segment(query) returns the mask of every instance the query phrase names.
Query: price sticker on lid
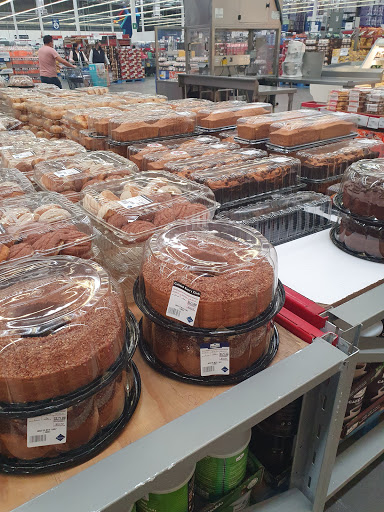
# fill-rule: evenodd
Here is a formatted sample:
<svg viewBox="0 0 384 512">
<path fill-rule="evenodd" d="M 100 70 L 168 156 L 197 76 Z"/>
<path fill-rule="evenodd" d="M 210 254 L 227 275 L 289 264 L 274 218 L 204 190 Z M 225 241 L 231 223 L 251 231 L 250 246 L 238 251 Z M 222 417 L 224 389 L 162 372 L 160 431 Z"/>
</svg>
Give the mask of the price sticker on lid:
<svg viewBox="0 0 384 512">
<path fill-rule="evenodd" d="M 35 417 L 27 419 L 27 447 L 29 448 L 61 444 L 65 444 L 67 440 L 67 409 L 66 409 L 49 414 Z"/>
<path fill-rule="evenodd" d="M 18 159 L 22 159 L 33 156 L 34 154 L 34 152 L 30 151 L 26 151 L 18 154 L 15 154 L 14 153 L 13 158 Z"/>
<path fill-rule="evenodd" d="M 230 350 L 228 341 L 220 343 L 216 342 L 217 343 L 206 343 L 200 345 L 200 356 L 201 376 L 218 375 L 230 375 Z"/>
<path fill-rule="evenodd" d="M 168 317 L 176 319 L 193 327 L 198 307 L 201 293 L 179 282 L 175 281 L 173 285 L 166 313 Z"/>
<path fill-rule="evenodd" d="M 81 173 L 81 170 L 74 168 L 69 168 L 67 169 L 62 169 L 64 170 L 54 172 L 54 175 L 61 178 L 61 177 L 65 177 Z"/>
<path fill-rule="evenodd" d="M 144 195 L 139 195 L 134 197 L 118 201 L 120 205 L 124 207 L 125 208 L 129 209 L 137 207 L 146 205 L 152 203 L 153 203 L 153 201 Z"/>
</svg>

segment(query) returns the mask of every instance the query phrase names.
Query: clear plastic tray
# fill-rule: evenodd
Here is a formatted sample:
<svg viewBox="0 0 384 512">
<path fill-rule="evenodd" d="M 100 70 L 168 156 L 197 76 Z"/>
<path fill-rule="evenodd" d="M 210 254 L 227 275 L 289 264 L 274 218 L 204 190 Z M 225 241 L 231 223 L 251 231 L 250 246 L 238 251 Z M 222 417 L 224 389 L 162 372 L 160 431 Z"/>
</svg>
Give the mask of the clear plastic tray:
<svg viewBox="0 0 384 512">
<path fill-rule="evenodd" d="M 134 144 L 130 144 L 128 147 L 128 157 L 138 166 L 140 170 L 143 170 L 143 159 L 146 154 L 161 151 L 169 151 L 174 150 L 188 146 L 191 144 L 207 144 L 219 142 L 218 138 L 210 136 L 197 136 L 195 137 L 182 137 L 167 139 L 156 141 L 145 142 Z"/>
<path fill-rule="evenodd" d="M 121 114 L 121 111 L 118 109 L 110 107 L 102 107 L 93 110 L 88 116 L 88 129 L 97 133 L 104 136 L 108 136 L 108 128 L 110 119 Z"/>
<path fill-rule="evenodd" d="M 202 108 L 197 114 L 198 126 L 203 128 L 212 129 L 219 129 L 223 127 L 235 126 L 238 119 L 245 117 L 261 115 L 272 112 L 272 104 L 260 102 L 253 103 L 235 102 L 229 102 L 215 103 L 207 108 Z"/>
<path fill-rule="evenodd" d="M 67 196 L 72 202 L 76 202 L 80 200 L 82 196 L 82 190 L 87 186 L 93 183 L 99 183 L 108 180 L 133 175 L 138 171 L 137 167 L 134 163 L 123 157 L 113 154 L 108 151 L 96 151 L 86 154 L 57 160 L 48 162 L 43 162 L 35 166 L 34 177 L 37 184 L 44 190 L 58 192 Z"/>
<path fill-rule="evenodd" d="M 0 114 L 0 131 L 2 132 L 12 130 L 14 130 L 20 126 L 21 126 L 22 122 L 14 117 L 9 116 L 2 114 Z"/>
<path fill-rule="evenodd" d="M 11 147 L 7 147 L 0 150 L 0 154 L 2 166 L 8 168 L 16 168 L 31 178 L 33 177 L 33 169 L 37 163 L 75 155 L 81 153 L 85 153 L 85 149 L 78 143 L 68 140 L 63 139 L 59 140 L 50 140 L 36 139 L 21 141 L 13 143 Z"/>
<path fill-rule="evenodd" d="M 77 109 L 77 108 L 72 110 L 68 110 L 64 115 L 62 119 L 63 122 L 72 127 L 79 130 L 83 130 L 88 129 L 88 117 L 94 113 L 98 114 L 97 113 L 98 109 L 89 109 L 91 108 Z"/>
<path fill-rule="evenodd" d="M 8 82 L 8 87 L 25 87 L 29 88 L 29 87 L 33 88 L 35 86 L 31 77 L 26 75 L 11 75 Z"/>
<path fill-rule="evenodd" d="M 213 221 L 206 223 L 191 222 L 174 224 L 155 234 L 146 244 L 140 277 L 145 290 L 145 297 L 151 308 L 161 315 L 190 326 L 215 329 L 244 324 L 256 318 L 266 310 L 274 298 L 277 284 L 277 259 L 275 250 L 257 230 L 230 222 Z"/>
<path fill-rule="evenodd" d="M 384 224 L 384 158 L 372 160 L 362 160 L 351 165 L 344 174 L 341 185 L 340 190 L 342 205 L 345 210 L 356 216 L 367 219 L 367 221 L 378 221 Z"/>
<path fill-rule="evenodd" d="M 193 112 L 199 112 L 202 108 L 206 107 L 210 108 L 215 104 L 211 101 L 206 99 L 190 98 L 186 98 L 184 99 L 172 100 L 168 101 L 168 105 L 169 105 L 174 109 L 182 109 L 187 110 Z"/>
<path fill-rule="evenodd" d="M 238 202 L 250 202 L 251 199 L 263 194 L 295 187 L 299 184 L 300 178 L 300 161 L 297 159 L 281 156 L 258 159 L 252 161 L 233 165 L 219 166 L 215 168 L 194 172 L 189 177 L 194 180 L 209 187 L 214 193 L 216 200 L 222 205 Z"/>
<path fill-rule="evenodd" d="M 5 199 L 19 196 L 35 192 L 34 189 L 29 179 L 22 173 L 16 169 L 0 169 L 0 201 Z"/>
<path fill-rule="evenodd" d="M 0 152 L 6 146 L 11 146 L 15 143 L 27 141 L 36 140 L 36 136 L 32 131 L 28 130 L 15 130 L 17 131 L 0 132 Z"/>
<path fill-rule="evenodd" d="M 218 142 L 210 144 L 202 144 L 199 142 L 191 142 L 191 143 L 183 145 L 176 149 L 169 151 L 158 151 L 146 153 L 143 158 L 143 162 L 142 164 L 143 170 L 159 170 L 164 169 L 165 165 L 172 161 L 178 161 L 195 157 L 202 156 L 209 158 L 236 149 L 241 148 L 238 144 L 222 142 Z"/>
<path fill-rule="evenodd" d="M 78 142 L 84 146 L 87 150 L 94 151 L 105 151 L 107 148 L 107 141 L 106 137 L 97 135 L 96 133 L 89 130 L 80 130 L 78 138 Z"/>
<path fill-rule="evenodd" d="M 269 138 L 272 145 L 292 148 L 306 144 L 348 136 L 357 131 L 357 115 L 337 113 L 321 116 L 307 117 L 302 119 L 290 120 L 273 123 L 270 128 L 270 133 Z"/>
<path fill-rule="evenodd" d="M 111 139 L 120 142 L 135 141 L 145 139 L 160 137 L 167 137 L 179 134 L 188 133 L 194 133 L 196 126 L 196 113 L 175 111 L 165 112 L 159 109 L 158 113 L 154 110 L 147 110 L 134 112 L 128 116 L 124 113 L 111 119 L 109 123 L 109 135 Z"/>
<path fill-rule="evenodd" d="M 18 262 L 4 266 L 0 278 L 0 309 L 1 313 L 0 332 L 0 402 L 8 404 L 20 404 L 41 401 L 69 394 L 91 383 L 106 372 L 121 354 L 126 338 L 126 311 L 121 291 L 102 267 L 95 263 L 65 256 L 58 256 L 54 258 L 33 258 L 27 262 Z"/>
<path fill-rule="evenodd" d="M 380 141 L 372 139 L 355 139 L 297 152 L 295 156 L 301 160 L 301 172 L 302 178 L 307 178 L 311 180 L 325 180 L 332 177 L 341 176 L 350 164 L 362 159 L 374 159 L 384 155 L 384 143 Z"/>
<path fill-rule="evenodd" d="M 299 119 L 313 116 L 322 115 L 319 111 L 315 111 L 312 109 L 304 109 L 300 110 L 294 110 L 286 112 L 267 114 L 267 115 L 247 117 L 238 119 L 237 126 L 238 138 L 254 142 L 257 141 L 264 141 L 268 139 L 271 125 L 276 122 L 292 119 Z"/>
<path fill-rule="evenodd" d="M 223 166 L 231 164 L 241 164 L 256 159 L 267 157 L 267 152 L 258 149 L 244 148 L 240 148 L 228 152 L 224 152 L 213 157 L 200 157 L 188 159 L 189 160 L 172 161 L 164 165 L 165 170 L 172 173 L 189 178 L 194 172 L 219 168 L 219 166 Z"/>
<path fill-rule="evenodd" d="M 151 235 L 170 223 L 180 219 L 186 219 L 211 220 L 218 205 L 214 200 L 212 192 L 207 188 L 185 179 L 163 172 L 150 171 L 141 173 L 131 178 L 111 181 L 87 187 L 84 191 L 83 207 L 104 236 L 100 240 L 100 247 L 104 263 L 118 280 L 124 284 L 126 296 L 132 299 L 132 291 L 134 282 L 138 274 L 142 256 L 144 243 Z"/>
<path fill-rule="evenodd" d="M 222 212 L 216 216 L 217 220 L 228 220 L 257 229 L 273 244 L 277 245 L 325 229 L 331 225 L 331 212 L 332 206 L 330 197 L 311 192 L 298 192 L 293 194 L 282 195 L 276 194 L 270 199 Z"/>
<path fill-rule="evenodd" d="M 384 263 L 384 226 L 373 225 L 354 218 L 343 213 L 340 213 L 335 227 L 331 232 L 331 239 L 339 248 L 352 255 L 368 260 Z"/>
</svg>

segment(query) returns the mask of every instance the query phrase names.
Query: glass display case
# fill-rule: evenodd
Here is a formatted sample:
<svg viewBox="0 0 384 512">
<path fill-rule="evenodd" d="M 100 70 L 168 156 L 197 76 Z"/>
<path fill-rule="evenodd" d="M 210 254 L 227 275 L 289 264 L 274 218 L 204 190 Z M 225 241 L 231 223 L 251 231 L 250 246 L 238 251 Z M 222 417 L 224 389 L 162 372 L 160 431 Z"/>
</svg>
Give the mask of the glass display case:
<svg viewBox="0 0 384 512">
<path fill-rule="evenodd" d="M 362 65 L 362 69 L 384 69 L 384 38 L 378 38 L 372 47 Z"/>
<path fill-rule="evenodd" d="M 210 32 L 209 28 L 205 27 L 203 28 L 192 28 L 186 29 L 186 72 L 193 74 L 209 74 L 210 65 L 209 64 L 209 50 Z"/>
<path fill-rule="evenodd" d="M 184 37 L 184 27 L 162 26 L 155 26 L 155 43 L 156 65 L 156 90 L 157 94 L 165 95 L 170 99 L 181 99 L 182 95 L 181 90 L 178 86 L 177 75 L 186 71 L 186 57 Z"/>
</svg>

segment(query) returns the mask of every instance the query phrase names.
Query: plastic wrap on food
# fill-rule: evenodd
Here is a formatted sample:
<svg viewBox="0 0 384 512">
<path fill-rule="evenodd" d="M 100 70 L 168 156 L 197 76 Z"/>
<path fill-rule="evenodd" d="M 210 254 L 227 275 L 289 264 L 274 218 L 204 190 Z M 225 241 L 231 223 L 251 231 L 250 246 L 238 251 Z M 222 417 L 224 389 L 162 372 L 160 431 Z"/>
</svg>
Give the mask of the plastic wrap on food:
<svg viewBox="0 0 384 512">
<path fill-rule="evenodd" d="M 101 135 L 108 136 L 108 132 L 109 120 L 114 117 L 121 115 L 121 111 L 116 108 L 108 107 L 99 107 L 101 108 L 93 109 L 92 112 L 88 116 L 88 129 L 97 133 Z"/>
<path fill-rule="evenodd" d="M 276 122 L 292 119 L 298 119 L 320 115 L 323 115 L 318 111 L 313 111 L 313 109 L 302 109 L 300 110 L 295 110 L 284 112 L 275 113 L 259 116 L 246 117 L 238 119 L 237 124 L 237 129 L 238 137 L 247 140 L 261 140 L 269 138 L 269 133 L 271 125 Z"/>
<path fill-rule="evenodd" d="M 22 173 L 16 169 L 12 169 L 0 168 L 0 201 L 10 198 L 20 196 L 34 192 L 34 189 L 29 179 Z"/>
<path fill-rule="evenodd" d="M 164 170 L 189 178 L 194 172 L 199 171 L 216 168 L 230 164 L 245 162 L 268 156 L 267 152 L 262 150 L 250 148 L 240 148 L 209 157 L 199 157 L 188 159 L 187 161 L 183 160 L 172 161 L 164 165 Z"/>
<path fill-rule="evenodd" d="M 274 297 L 277 284 L 277 263 L 276 252 L 269 242 L 258 232 L 251 228 L 224 221 L 214 221 L 207 223 L 188 222 L 175 224 L 156 233 L 146 244 L 140 276 L 145 292 L 146 299 L 151 308 L 164 317 L 196 327 L 215 329 L 244 324 L 256 318 L 267 310 Z"/>
<path fill-rule="evenodd" d="M 227 220 L 255 228 L 259 231 L 274 245 L 283 243 L 318 231 L 330 226 L 332 205 L 329 197 L 311 192 L 295 192 L 297 193 L 283 195 L 277 194 L 271 199 L 232 209 L 219 213 L 216 218 L 220 220 Z"/>
<path fill-rule="evenodd" d="M 43 189 L 49 191 L 57 192 L 64 195 L 73 202 L 77 202 L 81 199 L 83 189 L 88 185 L 118 178 L 129 176 L 135 174 L 138 170 L 136 165 L 127 159 L 114 154 L 108 151 L 96 151 L 82 155 L 77 155 L 67 158 L 57 159 L 54 161 L 40 163 L 35 166 L 34 177 L 37 184 Z"/>
<path fill-rule="evenodd" d="M 348 212 L 354 215 L 370 221 L 379 221 L 384 222 L 384 158 L 380 158 L 373 160 L 363 160 L 353 163 L 346 171 L 343 176 L 340 191 L 340 197 L 343 208 Z"/>
<path fill-rule="evenodd" d="M 171 100 L 167 102 L 171 107 L 176 110 L 178 109 L 182 109 L 198 113 L 198 111 L 205 107 L 211 107 L 215 105 L 212 101 L 206 99 L 190 98 L 184 98 L 186 99 Z"/>
<path fill-rule="evenodd" d="M 107 141 L 106 137 L 98 135 L 94 132 L 90 130 L 80 130 L 77 139 L 80 144 L 84 146 L 87 150 L 94 151 L 103 151 L 107 149 Z"/>
<path fill-rule="evenodd" d="M 244 117 L 267 114 L 272 112 L 272 105 L 268 103 L 258 102 L 254 103 L 232 102 L 228 102 L 226 106 L 225 102 L 224 102 L 215 104 L 206 108 L 202 108 L 197 114 L 198 126 L 210 129 L 219 128 L 236 125 L 237 120 Z"/>
<path fill-rule="evenodd" d="M 349 165 L 362 159 L 374 159 L 384 155 L 384 142 L 373 139 L 353 139 L 310 149 L 298 151 L 295 156 L 301 160 L 301 174 L 303 178 L 307 178 L 311 180 L 324 180 L 336 176 L 342 175 Z"/>
<path fill-rule="evenodd" d="M 139 104 L 144 103 L 163 103 L 167 102 L 168 98 L 163 95 L 158 95 L 146 94 L 138 92 L 130 91 L 123 91 L 115 93 L 115 96 L 119 97 L 123 102 L 127 103 L 135 103 Z"/>
<path fill-rule="evenodd" d="M 179 148 L 183 149 L 186 145 L 187 147 L 191 144 L 209 144 L 219 142 L 219 138 L 207 135 L 200 135 L 202 136 L 188 137 L 181 137 L 156 141 L 132 144 L 128 146 L 128 157 L 138 166 L 140 170 L 143 170 L 143 159 L 146 154 L 161 151 L 171 151 Z"/>
<path fill-rule="evenodd" d="M 142 166 L 143 170 L 159 170 L 164 169 L 165 165 L 170 162 L 175 160 L 179 161 L 203 155 L 207 157 L 216 155 L 220 155 L 225 152 L 240 148 L 239 144 L 232 143 L 220 142 L 209 144 L 202 144 L 198 142 L 193 142 L 180 146 L 179 148 L 168 151 L 157 151 L 146 153 L 143 158 Z"/>
<path fill-rule="evenodd" d="M 8 87 L 34 87 L 34 85 L 32 77 L 25 75 L 11 75 L 8 82 Z"/>
<path fill-rule="evenodd" d="M 207 221 L 213 218 L 217 205 L 211 191 L 205 187 L 186 179 L 164 172 L 149 171 L 140 173 L 130 178 L 111 181 L 90 186 L 84 189 L 83 207 L 93 220 L 104 236 L 100 243 L 105 265 L 109 268 L 119 281 L 123 282 L 128 296 L 132 295 L 133 284 L 138 274 L 143 250 L 143 243 L 154 233 L 163 227 L 177 220 L 192 219 Z"/>
<path fill-rule="evenodd" d="M 111 119 L 109 123 L 109 135 L 111 139 L 121 142 L 172 136 L 187 133 L 194 133 L 196 125 L 196 114 L 189 112 L 172 111 L 168 113 L 161 112 L 160 110 L 158 114 L 154 111 L 147 110 L 146 112 L 138 112 L 128 116 L 124 113 Z"/>
<path fill-rule="evenodd" d="M 1 114 L 0 117 L 0 131 L 5 131 L 14 130 L 19 127 L 22 123 L 22 122 L 14 117 L 6 115 Z"/>
<path fill-rule="evenodd" d="M 366 97 L 365 110 L 366 112 L 371 114 L 380 116 L 384 115 L 384 90 L 380 89 L 374 89 L 369 92 Z"/>
<path fill-rule="evenodd" d="M 36 139 L 35 135 L 32 131 L 28 130 L 15 130 L 17 131 L 0 132 L 0 151 L 8 146 L 12 146 L 16 143 L 27 141 L 30 141 Z"/>
<path fill-rule="evenodd" d="M 297 187 L 300 179 L 300 162 L 298 159 L 286 157 L 269 157 L 234 165 L 218 166 L 215 168 L 194 172 L 189 177 L 194 180 L 209 187 L 214 193 L 216 200 L 222 205 L 234 202 L 249 202 L 250 198 L 255 197 L 275 191 Z"/>
<path fill-rule="evenodd" d="M 98 109 L 91 109 L 89 108 L 79 109 L 75 109 L 69 110 L 63 115 L 62 121 L 68 125 L 79 130 L 88 129 L 88 119 L 89 115 L 90 115 L 96 111 L 96 114 Z"/>
<path fill-rule="evenodd" d="M 338 114 L 330 114 L 322 116 L 308 117 L 301 119 L 290 120 L 273 123 L 270 127 L 270 134 L 269 136 L 271 144 L 287 147 L 293 147 L 324 140 L 337 138 L 349 135 L 357 130 L 357 115 L 349 114 L 336 113 Z"/>
</svg>

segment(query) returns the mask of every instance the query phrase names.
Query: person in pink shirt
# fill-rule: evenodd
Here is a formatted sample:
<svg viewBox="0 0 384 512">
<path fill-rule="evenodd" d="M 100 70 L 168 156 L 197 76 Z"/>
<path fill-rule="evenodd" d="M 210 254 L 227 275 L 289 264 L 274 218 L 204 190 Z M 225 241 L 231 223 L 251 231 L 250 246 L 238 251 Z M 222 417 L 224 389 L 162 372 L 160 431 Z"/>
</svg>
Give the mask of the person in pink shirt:
<svg viewBox="0 0 384 512">
<path fill-rule="evenodd" d="M 61 89 L 62 87 L 61 83 L 57 75 L 57 71 L 56 62 L 60 63 L 68 67 L 76 68 L 76 67 L 64 59 L 59 56 L 59 55 L 53 47 L 53 39 L 51 35 L 46 35 L 43 39 L 44 46 L 38 50 L 39 66 L 41 82 L 49 84 L 53 84 Z"/>
</svg>

